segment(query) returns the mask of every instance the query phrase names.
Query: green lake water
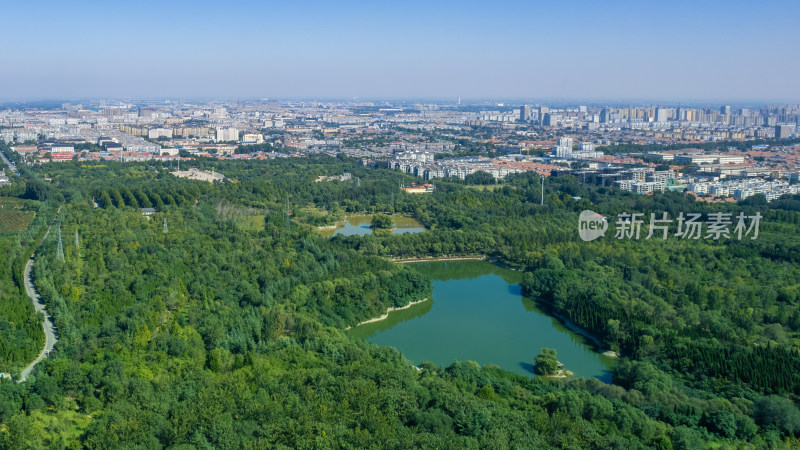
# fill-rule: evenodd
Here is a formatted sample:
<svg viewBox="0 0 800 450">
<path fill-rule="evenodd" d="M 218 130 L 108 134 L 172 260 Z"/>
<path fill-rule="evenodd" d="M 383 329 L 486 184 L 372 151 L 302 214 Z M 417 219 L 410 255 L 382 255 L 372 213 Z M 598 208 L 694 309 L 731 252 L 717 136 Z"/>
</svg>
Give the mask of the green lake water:
<svg viewBox="0 0 800 450">
<path fill-rule="evenodd" d="M 376 344 L 395 347 L 416 364 L 428 360 L 444 368 L 455 361 L 475 361 L 482 365 L 495 364 L 506 370 L 533 377 L 532 363 L 542 347 L 555 348 L 560 362 L 577 377 L 594 377 L 606 382 L 611 382 L 611 372 L 617 360 L 600 354 L 591 340 L 570 330 L 559 320 L 548 313 L 548 306 L 522 295 L 520 284 L 522 274 L 484 261 L 443 261 L 426 263 L 413 263 L 411 267 L 433 277 L 433 299 L 405 309 L 391 312 L 387 319 L 353 328 L 348 333 Z"/>
<path fill-rule="evenodd" d="M 324 229 L 319 232 L 325 236 L 331 236 L 342 235 L 346 236 L 371 234 L 373 231 L 370 227 L 372 219 L 372 215 L 355 215 L 347 217 L 344 225 L 333 229 Z M 394 225 L 392 230 L 392 234 L 415 233 L 425 231 L 424 226 L 414 219 L 407 217 L 397 216 L 393 217 Z"/>
</svg>

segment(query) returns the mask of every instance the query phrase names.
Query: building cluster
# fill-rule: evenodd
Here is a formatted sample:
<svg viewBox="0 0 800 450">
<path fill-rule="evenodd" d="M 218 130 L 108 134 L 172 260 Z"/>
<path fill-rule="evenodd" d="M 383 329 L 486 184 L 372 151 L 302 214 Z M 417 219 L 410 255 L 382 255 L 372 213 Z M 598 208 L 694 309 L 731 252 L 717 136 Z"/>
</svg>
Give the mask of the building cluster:
<svg viewBox="0 0 800 450">
<path fill-rule="evenodd" d="M 737 108 L 725 105 L 716 108 L 679 106 L 671 107 L 657 106 L 601 107 L 583 106 L 564 108 L 523 105 L 516 112 L 516 122 L 533 123 L 552 128 L 577 129 L 599 134 L 618 133 L 631 137 L 635 136 L 660 141 L 704 141 L 741 140 L 759 138 L 789 138 L 798 136 L 798 127 L 800 123 L 800 105 L 774 105 L 756 109 L 747 107 Z M 515 114 L 501 114 L 487 111 L 480 114 L 479 121 L 483 125 L 508 123 Z"/>
<path fill-rule="evenodd" d="M 338 181 L 349 181 L 353 179 L 352 174 L 348 172 L 346 172 L 341 175 L 324 176 L 322 175 L 315 179 L 315 182 Z"/>
<path fill-rule="evenodd" d="M 560 167 L 536 162 L 522 155 L 495 158 L 481 157 L 447 158 L 434 161 L 431 154 L 415 153 L 413 158 L 408 158 L 408 151 L 396 155 L 395 159 L 388 161 L 387 167 L 396 170 L 428 180 L 440 178 L 458 178 L 464 180 L 466 176 L 480 172 L 484 172 L 499 180 L 505 178 L 508 174 L 527 172 L 534 172 L 545 175 L 549 175 L 551 171 Z"/>
<path fill-rule="evenodd" d="M 405 186 L 400 188 L 405 192 L 411 194 L 420 194 L 433 193 L 435 190 L 435 185 L 431 183 L 420 184 L 422 185 L 415 184 L 411 186 Z"/>
<path fill-rule="evenodd" d="M 388 167 L 429 180 L 452 177 L 463 179 L 472 173 L 485 172 L 499 180 L 513 173 L 532 172 L 543 175 L 571 173 L 586 181 L 646 194 L 668 190 L 688 190 L 691 183 L 751 183 L 742 189 L 742 196 L 761 188 L 760 179 L 771 192 L 779 193 L 784 179 L 790 185 L 800 169 L 800 149 L 788 139 L 799 139 L 800 105 L 771 105 L 760 107 L 673 105 L 604 106 L 524 105 L 485 102 L 463 105 L 459 102 L 442 103 L 338 101 L 274 101 L 265 99 L 244 101 L 186 102 L 182 101 L 66 103 L 55 109 L 0 109 L 0 138 L 11 145 L 29 164 L 75 160 L 170 161 L 201 157 L 225 159 L 261 159 L 319 154 L 355 156 L 371 167 Z M 649 152 L 614 151 L 628 144 L 645 144 Z M 734 195 L 731 190 L 710 187 L 699 195 Z M 764 147 L 747 141 L 768 138 Z"/>
<path fill-rule="evenodd" d="M 745 162 L 745 156 L 742 154 L 737 154 L 714 152 L 704 152 L 698 150 L 694 151 L 684 151 L 675 153 L 671 152 L 648 152 L 645 156 L 667 162 L 672 161 L 678 164 L 690 165 L 721 164 L 741 164 Z"/>
<path fill-rule="evenodd" d="M 559 159 L 584 159 L 603 158 L 603 152 L 597 151 L 594 143 L 590 142 L 582 142 L 577 151 L 573 147 L 573 139 L 570 137 L 563 137 L 558 140 L 558 145 L 554 146 L 552 150 L 552 157 Z"/>
<path fill-rule="evenodd" d="M 177 177 L 186 179 L 210 182 L 221 182 L 225 181 L 225 177 L 220 173 L 213 171 L 214 170 L 208 171 L 200 170 L 196 168 L 192 168 L 188 170 L 182 170 L 172 171 L 171 174 Z"/>
<path fill-rule="evenodd" d="M 716 152 L 702 152 L 698 150 L 661 152 L 650 152 L 623 164 L 600 162 L 596 167 L 560 169 L 554 175 L 573 174 L 584 182 L 607 186 L 615 186 L 623 190 L 644 194 L 674 190 L 691 192 L 703 199 L 723 199 L 740 200 L 761 193 L 770 201 L 787 194 L 797 194 L 800 187 L 800 149 L 796 146 L 775 148 L 771 151 L 759 150 L 749 154 L 745 152 L 731 151 L 726 153 Z M 658 166 L 649 161 L 654 159 L 663 163 Z"/>
<path fill-rule="evenodd" d="M 553 176 L 573 175 L 583 182 L 604 186 L 614 186 L 620 189 L 641 194 L 651 194 L 657 192 L 663 192 L 667 190 L 681 188 L 678 175 L 673 169 L 659 170 L 651 166 L 640 167 L 609 164 L 601 168 L 567 169 L 561 168 L 553 172 Z"/>
<path fill-rule="evenodd" d="M 658 171 L 652 168 L 647 168 L 640 171 L 636 171 L 632 173 L 630 178 L 619 180 L 615 180 L 614 184 L 621 189 L 641 194 L 647 194 L 666 191 L 668 187 L 676 185 L 676 176 L 674 171 L 670 170 L 664 170 Z"/>
<path fill-rule="evenodd" d="M 714 197 L 731 197 L 736 200 L 741 200 L 757 194 L 763 194 L 769 202 L 787 194 L 796 194 L 800 193 L 800 184 L 791 184 L 787 181 L 766 180 L 759 178 L 750 180 L 710 181 L 697 182 L 688 185 L 689 190 L 697 194 L 707 194 Z"/>
</svg>

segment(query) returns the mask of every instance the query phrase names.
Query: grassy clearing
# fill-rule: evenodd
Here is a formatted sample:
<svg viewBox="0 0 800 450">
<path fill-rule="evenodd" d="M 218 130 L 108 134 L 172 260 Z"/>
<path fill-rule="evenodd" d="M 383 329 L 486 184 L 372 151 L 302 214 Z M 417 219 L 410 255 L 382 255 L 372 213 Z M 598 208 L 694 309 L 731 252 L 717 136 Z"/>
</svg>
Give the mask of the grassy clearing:
<svg viewBox="0 0 800 450">
<path fill-rule="evenodd" d="M 244 216 L 237 218 L 236 222 L 237 228 L 243 230 L 256 232 L 264 229 L 265 225 L 265 218 L 264 214 L 256 214 L 252 215 Z"/>
<path fill-rule="evenodd" d="M 502 187 L 502 185 L 495 184 L 493 185 L 467 185 L 466 187 L 469 189 L 473 189 L 481 191 L 489 189 L 489 190 L 493 190 L 496 188 Z"/>
<path fill-rule="evenodd" d="M 47 432 L 45 442 L 50 446 L 56 446 L 65 442 L 74 442 L 81 436 L 92 420 L 91 416 L 80 413 L 74 410 L 62 410 L 58 412 L 37 410 L 32 413 L 31 416 L 37 428 Z"/>
</svg>

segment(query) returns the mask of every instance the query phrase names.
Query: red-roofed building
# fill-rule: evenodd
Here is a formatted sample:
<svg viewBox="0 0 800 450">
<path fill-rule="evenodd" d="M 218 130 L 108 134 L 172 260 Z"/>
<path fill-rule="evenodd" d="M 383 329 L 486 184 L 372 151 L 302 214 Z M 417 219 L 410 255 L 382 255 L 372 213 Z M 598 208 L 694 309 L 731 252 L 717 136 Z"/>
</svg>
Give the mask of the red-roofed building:
<svg viewBox="0 0 800 450">
<path fill-rule="evenodd" d="M 51 153 L 51 160 L 55 162 L 56 161 L 68 161 L 72 160 L 75 155 L 73 154 L 75 153 L 65 152 L 53 152 L 55 153 Z"/>
</svg>

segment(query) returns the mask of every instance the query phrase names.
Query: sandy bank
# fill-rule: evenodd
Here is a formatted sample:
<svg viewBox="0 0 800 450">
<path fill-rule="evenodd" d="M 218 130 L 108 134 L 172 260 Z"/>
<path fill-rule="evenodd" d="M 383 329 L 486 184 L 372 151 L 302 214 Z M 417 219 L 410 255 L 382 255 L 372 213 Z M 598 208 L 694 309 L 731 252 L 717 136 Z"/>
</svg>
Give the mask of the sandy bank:
<svg viewBox="0 0 800 450">
<path fill-rule="evenodd" d="M 387 312 L 380 316 L 375 318 L 363 321 L 356 325 L 357 326 L 363 325 L 365 324 L 377 322 L 388 318 L 389 314 L 393 311 L 401 310 L 409 308 L 414 305 L 424 302 L 428 300 L 428 298 L 424 298 L 424 299 L 412 302 L 404 306 L 400 307 L 388 307 Z M 348 330 L 353 327 L 348 326 L 345 330 Z"/>
</svg>

